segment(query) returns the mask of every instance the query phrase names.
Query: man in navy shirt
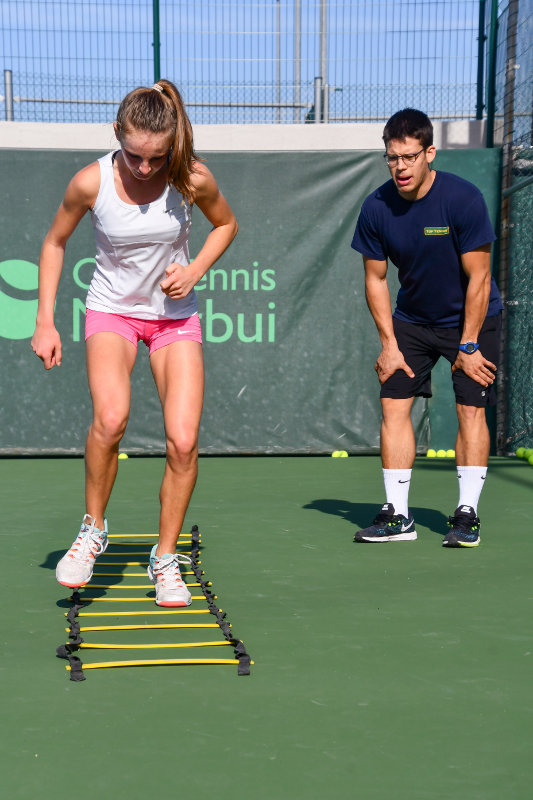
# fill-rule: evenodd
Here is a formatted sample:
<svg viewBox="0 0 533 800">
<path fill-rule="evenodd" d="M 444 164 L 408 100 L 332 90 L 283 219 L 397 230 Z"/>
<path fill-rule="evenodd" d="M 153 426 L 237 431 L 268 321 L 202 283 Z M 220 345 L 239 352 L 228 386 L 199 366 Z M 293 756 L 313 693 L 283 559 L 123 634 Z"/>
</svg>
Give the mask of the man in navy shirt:
<svg viewBox="0 0 533 800">
<path fill-rule="evenodd" d="M 392 178 L 367 197 L 362 207 L 351 247 L 363 254 L 367 302 L 383 346 L 375 366 L 381 386 L 382 421 L 381 430 L 381 451 L 386 500 L 371 526 L 355 533 L 354 542 L 404 541 L 417 539 L 414 520 L 408 509 L 408 495 L 415 452 L 415 439 L 410 414 L 414 396 L 431 397 L 431 370 L 441 355 L 450 361 L 458 420 L 456 455 L 459 490 L 459 505 L 449 520 L 449 530 L 442 543 L 449 547 L 475 547 L 481 539 L 477 506 L 486 475 L 490 443 L 485 414 L 485 405 L 495 403 L 495 372 L 497 368 L 502 303 L 490 270 L 490 252 L 495 236 L 482 195 L 474 185 L 454 175 L 431 169 L 436 153 L 431 122 L 423 112 L 407 108 L 391 116 L 384 129 L 385 157 Z M 393 314 L 386 278 L 388 260 L 398 268 L 400 287 Z"/>
</svg>

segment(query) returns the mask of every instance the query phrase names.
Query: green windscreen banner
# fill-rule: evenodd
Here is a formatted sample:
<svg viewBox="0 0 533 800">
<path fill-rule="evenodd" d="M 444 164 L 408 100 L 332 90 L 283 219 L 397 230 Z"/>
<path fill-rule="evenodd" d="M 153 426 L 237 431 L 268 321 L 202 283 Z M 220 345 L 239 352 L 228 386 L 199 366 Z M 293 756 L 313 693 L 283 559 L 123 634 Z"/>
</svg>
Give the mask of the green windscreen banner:
<svg viewBox="0 0 533 800">
<path fill-rule="evenodd" d="M 325 453 L 340 449 L 355 453 L 376 453 L 379 448 L 380 405 L 379 386 L 373 369 L 380 343 L 365 302 L 362 259 L 350 246 L 356 219 L 365 196 L 389 177 L 380 152 L 348 151 L 340 152 L 210 153 L 206 161 L 238 218 L 240 232 L 230 248 L 197 286 L 204 341 L 206 388 L 200 438 L 201 453 Z M 41 243 L 73 173 L 103 153 L 88 152 L 0 150 L 3 184 L 0 214 L 0 347 L 2 356 L 0 454 L 81 454 L 92 414 L 85 367 L 84 328 L 85 298 L 94 267 L 94 241 L 89 217 L 84 218 L 68 243 L 56 307 L 56 321 L 63 343 L 63 365 L 47 373 L 29 347 L 37 308 L 38 262 Z M 144 344 L 140 344 L 132 379 L 131 418 L 121 447 L 131 453 L 163 453 L 165 445 L 161 411 Z M 441 430 L 443 446 L 454 447 L 454 411 L 449 380 L 449 366 L 439 366 L 435 376 L 438 392 L 431 402 L 416 400 L 413 413 L 419 451 Z M 495 221 L 498 198 L 498 151 L 487 150 L 440 152 L 436 167 L 458 173 L 481 187 Z M 197 253 L 210 227 L 199 210 L 194 208 L 190 255 Z M 395 267 L 390 267 L 390 283 L 393 301 L 397 290 Z"/>
</svg>

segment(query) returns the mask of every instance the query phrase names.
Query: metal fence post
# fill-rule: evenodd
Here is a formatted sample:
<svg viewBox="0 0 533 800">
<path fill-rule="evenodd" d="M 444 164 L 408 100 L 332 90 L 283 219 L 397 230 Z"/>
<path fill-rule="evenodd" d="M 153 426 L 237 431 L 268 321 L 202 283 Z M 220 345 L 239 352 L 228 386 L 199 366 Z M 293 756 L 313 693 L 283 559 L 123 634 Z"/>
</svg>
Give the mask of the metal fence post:
<svg viewBox="0 0 533 800">
<path fill-rule="evenodd" d="M 486 0 L 480 0 L 479 5 L 478 43 L 477 85 L 476 120 L 482 120 L 484 104 L 483 97 L 484 93 L 483 88 L 484 66 L 484 46 L 486 39 L 484 31 L 485 21 L 485 6 Z"/>
<path fill-rule="evenodd" d="M 487 127 L 486 146 L 490 148 L 494 146 L 495 99 L 496 85 L 496 67 L 497 45 L 498 19 L 498 0 L 492 0 L 491 9 L 489 44 L 488 72 L 487 83 Z"/>
<path fill-rule="evenodd" d="M 323 95 L 322 86 L 322 76 L 317 76 L 314 80 L 314 110 L 315 114 L 314 121 L 316 123 L 322 123 L 322 99 Z"/>
<path fill-rule="evenodd" d="M 5 117 L 6 121 L 14 121 L 13 92 L 12 71 L 7 69 L 4 72 L 4 78 L 5 110 Z"/>
<path fill-rule="evenodd" d="M 294 23 L 295 31 L 294 54 L 294 101 L 293 122 L 300 122 L 301 86 L 301 0 L 296 0 L 295 5 L 295 14 Z"/>
<path fill-rule="evenodd" d="M 153 4 L 153 46 L 154 52 L 153 56 L 154 74 L 154 84 L 160 79 L 160 51 L 161 47 L 160 38 L 159 2 L 159 0 L 152 0 Z"/>
<path fill-rule="evenodd" d="M 276 121 L 279 125 L 281 121 L 281 46 L 281 11 L 280 0 L 277 0 L 276 9 L 276 107 Z"/>
<path fill-rule="evenodd" d="M 320 7 L 320 73 L 323 84 L 321 103 L 321 113 L 319 121 L 325 123 L 329 121 L 327 112 L 328 106 L 328 97 L 326 96 L 328 84 L 328 25 L 327 27 L 328 13 L 327 0 L 321 0 Z"/>
</svg>

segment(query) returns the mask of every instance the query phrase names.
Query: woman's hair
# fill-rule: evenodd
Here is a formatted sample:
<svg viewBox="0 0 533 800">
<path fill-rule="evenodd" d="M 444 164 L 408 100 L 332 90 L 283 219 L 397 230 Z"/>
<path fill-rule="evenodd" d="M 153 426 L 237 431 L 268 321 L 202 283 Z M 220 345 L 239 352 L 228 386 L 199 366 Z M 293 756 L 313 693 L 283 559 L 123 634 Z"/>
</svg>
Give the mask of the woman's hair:
<svg viewBox="0 0 533 800">
<path fill-rule="evenodd" d="M 152 88 L 140 87 L 130 92 L 122 101 L 119 107 L 116 121 L 119 141 L 123 135 L 133 130 L 157 133 L 168 133 L 171 141 L 168 170 L 168 183 L 173 185 L 191 204 L 194 199 L 191 177 L 195 162 L 200 160 L 194 150 L 192 127 L 179 92 L 172 82 L 161 79 Z"/>
<path fill-rule="evenodd" d="M 408 137 L 418 139 L 425 150 L 433 144 L 433 127 L 431 122 L 426 114 L 418 110 L 411 108 L 406 108 L 395 113 L 388 121 L 385 126 L 383 134 L 383 138 L 386 148 L 391 140 L 403 141 Z"/>
</svg>

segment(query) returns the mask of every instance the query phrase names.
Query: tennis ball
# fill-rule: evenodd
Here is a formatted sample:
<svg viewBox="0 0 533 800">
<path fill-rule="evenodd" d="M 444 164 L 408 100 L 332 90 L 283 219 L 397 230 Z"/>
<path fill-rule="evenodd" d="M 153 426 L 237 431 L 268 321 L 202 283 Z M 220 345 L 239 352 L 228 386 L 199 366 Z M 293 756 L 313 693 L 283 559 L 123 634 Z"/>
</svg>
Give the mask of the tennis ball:
<svg viewBox="0 0 533 800">
<path fill-rule="evenodd" d="M 524 458 L 525 454 L 525 448 L 523 447 L 519 447 L 516 451 L 516 456 L 519 458 Z"/>
<path fill-rule="evenodd" d="M 446 451 L 442 449 L 439 449 L 436 454 L 438 456 L 436 457 L 442 458 L 446 457 Z"/>
<path fill-rule="evenodd" d="M 529 448 L 526 448 L 524 452 L 523 456 L 527 461 L 533 454 L 533 449 Z"/>
<path fill-rule="evenodd" d="M 342 450 L 338 452 L 339 457 L 345 458 L 349 456 L 348 455 L 347 451 L 343 450 Z"/>
<path fill-rule="evenodd" d="M 331 457 L 336 458 L 340 456 L 340 451 L 336 450 L 331 453 Z"/>
<path fill-rule="evenodd" d="M 455 450 L 451 449 L 448 449 L 446 452 L 446 456 L 452 458 L 456 457 L 455 456 Z"/>
<path fill-rule="evenodd" d="M 437 453 L 435 449 L 430 448 L 427 452 L 427 457 L 433 458 L 436 457 Z"/>
<path fill-rule="evenodd" d="M 118 459 L 121 460 L 128 459 L 128 455 L 125 453 L 123 452 L 118 455 Z"/>
<path fill-rule="evenodd" d="M 531 455 L 528 459 L 528 463 L 533 466 L 533 455 Z"/>
</svg>

